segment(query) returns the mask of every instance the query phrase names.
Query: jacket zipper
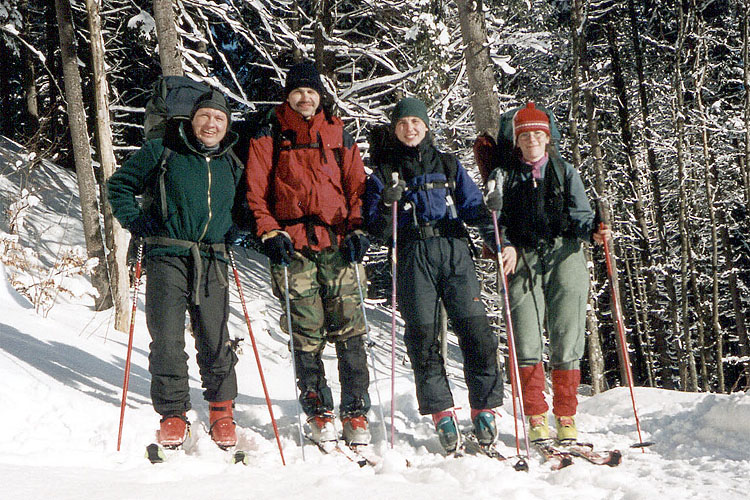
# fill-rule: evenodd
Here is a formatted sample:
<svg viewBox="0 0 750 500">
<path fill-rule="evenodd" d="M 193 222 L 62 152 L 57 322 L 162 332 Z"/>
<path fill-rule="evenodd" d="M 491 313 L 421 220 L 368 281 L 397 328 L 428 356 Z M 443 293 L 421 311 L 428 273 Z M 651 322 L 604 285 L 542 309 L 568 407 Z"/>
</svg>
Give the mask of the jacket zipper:
<svg viewBox="0 0 750 500">
<path fill-rule="evenodd" d="M 211 202 L 211 184 L 212 182 L 210 166 L 210 157 L 206 156 L 206 161 L 208 181 L 207 197 L 208 211 L 208 217 L 205 226 L 201 235 L 197 241 L 202 241 L 206 234 L 212 217 Z"/>
</svg>

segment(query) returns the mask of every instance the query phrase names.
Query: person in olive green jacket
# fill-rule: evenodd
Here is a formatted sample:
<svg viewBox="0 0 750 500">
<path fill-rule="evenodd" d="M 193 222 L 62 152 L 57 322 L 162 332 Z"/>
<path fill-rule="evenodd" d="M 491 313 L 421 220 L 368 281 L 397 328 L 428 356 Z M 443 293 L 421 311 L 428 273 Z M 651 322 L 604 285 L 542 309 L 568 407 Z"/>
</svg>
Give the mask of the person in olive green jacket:
<svg viewBox="0 0 750 500">
<path fill-rule="evenodd" d="M 224 448 L 237 444 L 232 404 L 238 392 L 234 366 L 238 360 L 230 345 L 227 324 L 229 309 L 225 239 L 232 227 L 231 210 L 241 173 L 241 165 L 235 165 L 228 152 L 238 137 L 229 130 L 231 115 L 224 97 L 216 91 L 210 91 L 199 98 L 188 120 L 170 121 L 163 139 L 152 139 L 126 161 L 108 181 L 108 192 L 114 215 L 132 235 L 145 241 L 146 294 L 146 319 L 151 338 L 149 363 L 153 407 L 161 416 L 158 440 L 164 447 L 177 447 L 186 439 L 190 427 L 185 413 L 190 409 L 187 358 L 185 351 L 185 312 L 189 312 L 205 399 L 209 402 L 211 436 L 218 445 Z M 135 198 L 141 194 L 149 195 L 153 201 L 143 209 Z"/>
</svg>

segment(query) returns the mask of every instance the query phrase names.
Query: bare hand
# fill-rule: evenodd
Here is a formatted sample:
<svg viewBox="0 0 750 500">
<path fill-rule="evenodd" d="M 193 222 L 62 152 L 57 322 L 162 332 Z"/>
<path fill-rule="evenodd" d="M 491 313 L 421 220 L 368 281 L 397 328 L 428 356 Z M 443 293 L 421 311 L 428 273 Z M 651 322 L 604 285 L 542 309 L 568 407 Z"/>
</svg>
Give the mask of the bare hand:
<svg viewBox="0 0 750 500">
<path fill-rule="evenodd" d="M 610 227 L 606 224 L 603 223 L 598 227 L 597 231 L 593 233 L 593 239 L 596 244 L 604 244 L 604 242 L 611 239 L 612 235 Z"/>
<path fill-rule="evenodd" d="M 505 246 L 502 251 L 502 260 L 503 264 L 504 272 L 506 276 L 515 272 L 516 267 L 517 263 L 517 254 L 516 249 L 512 246 Z"/>
</svg>

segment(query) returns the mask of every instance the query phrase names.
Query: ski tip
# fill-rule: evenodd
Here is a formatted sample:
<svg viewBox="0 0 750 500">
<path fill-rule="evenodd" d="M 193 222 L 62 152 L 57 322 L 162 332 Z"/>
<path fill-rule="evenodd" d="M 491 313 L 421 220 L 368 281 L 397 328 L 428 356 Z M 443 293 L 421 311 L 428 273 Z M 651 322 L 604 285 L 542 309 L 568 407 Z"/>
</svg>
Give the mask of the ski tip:
<svg viewBox="0 0 750 500">
<path fill-rule="evenodd" d="M 153 464 L 166 462 L 166 456 L 163 449 L 159 445 L 155 443 L 150 443 L 146 448 L 145 457 Z"/>
<path fill-rule="evenodd" d="M 610 461 L 606 464 L 612 467 L 619 466 L 622 462 L 622 453 L 618 450 L 612 450 L 610 457 L 611 455 Z"/>
<path fill-rule="evenodd" d="M 249 465 L 249 457 L 245 451 L 240 450 L 233 452 L 232 461 L 235 464 Z"/>
<path fill-rule="evenodd" d="M 513 466 L 514 470 L 523 472 L 527 472 L 529 471 L 529 467 L 528 463 L 525 459 L 521 457 Z"/>
</svg>

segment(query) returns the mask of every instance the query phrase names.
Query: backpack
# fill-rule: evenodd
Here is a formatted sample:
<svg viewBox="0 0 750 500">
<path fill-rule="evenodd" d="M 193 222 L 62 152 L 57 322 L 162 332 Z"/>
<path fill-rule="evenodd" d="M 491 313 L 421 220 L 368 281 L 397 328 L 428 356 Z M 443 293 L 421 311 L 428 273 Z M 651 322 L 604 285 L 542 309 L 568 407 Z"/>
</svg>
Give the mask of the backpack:
<svg viewBox="0 0 750 500">
<path fill-rule="evenodd" d="M 145 107 L 144 130 L 145 139 L 150 140 L 160 138 L 164 138 L 165 134 L 181 120 L 189 120 L 191 111 L 199 97 L 212 90 L 207 85 L 184 76 L 162 76 L 154 83 L 152 94 Z M 164 149 L 159 161 L 158 173 L 152 189 L 144 194 L 143 210 L 147 210 L 153 201 L 154 195 L 158 193 L 162 218 L 167 216 L 166 190 L 164 180 L 170 158 L 176 153 L 164 144 Z M 237 172 L 243 170 L 244 165 L 231 148 L 227 153 L 234 168 L 236 190 L 235 205 L 245 191 L 244 187 L 240 187 L 240 176 Z M 233 222 L 235 213 L 233 208 Z"/>
</svg>

